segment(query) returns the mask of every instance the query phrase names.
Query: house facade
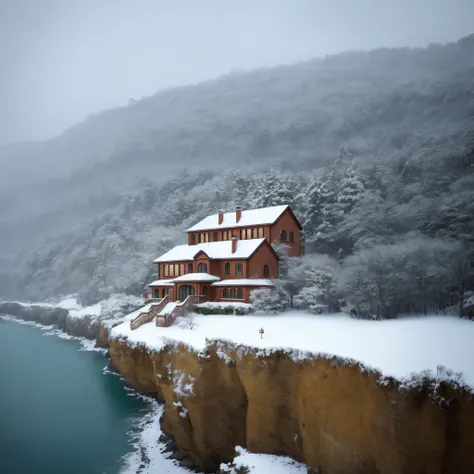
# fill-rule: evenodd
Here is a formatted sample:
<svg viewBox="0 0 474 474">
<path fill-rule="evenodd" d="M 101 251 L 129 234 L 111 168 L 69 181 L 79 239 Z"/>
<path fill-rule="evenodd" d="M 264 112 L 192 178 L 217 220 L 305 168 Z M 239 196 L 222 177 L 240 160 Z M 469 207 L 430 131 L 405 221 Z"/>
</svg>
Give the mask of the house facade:
<svg viewBox="0 0 474 474">
<path fill-rule="evenodd" d="M 201 301 L 236 302 L 249 302 L 250 292 L 256 288 L 273 287 L 272 280 L 278 277 L 278 256 L 271 244 L 282 243 L 287 247 L 289 256 L 301 256 L 304 252 L 301 236 L 301 226 L 289 206 L 275 206 L 261 209 L 245 210 L 238 208 L 233 212 L 220 212 L 205 218 L 187 230 L 188 238 L 188 245 L 179 245 L 157 258 L 154 262 L 157 266 L 158 279 L 148 285 L 153 299 L 168 297 L 168 301 L 184 301 L 188 295 L 198 295 Z"/>
</svg>

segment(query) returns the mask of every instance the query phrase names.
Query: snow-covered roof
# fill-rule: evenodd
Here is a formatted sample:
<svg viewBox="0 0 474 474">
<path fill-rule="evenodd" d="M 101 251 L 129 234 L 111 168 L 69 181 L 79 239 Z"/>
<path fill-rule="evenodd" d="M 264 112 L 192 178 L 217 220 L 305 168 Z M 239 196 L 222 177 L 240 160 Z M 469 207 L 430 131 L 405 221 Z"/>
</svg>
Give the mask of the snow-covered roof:
<svg viewBox="0 0 474 474">
<path fill-rule="evenodd" d="M 250 257 L 255 251 L 266 239 L 260 239 L 238 240 L 237 245 L 236 252 L 232 254 L 232 240 L 225 241 L 205 243 L 194 245 L 179 245 L 154 260 L 154 263 L 177 261 L 192 261 L 197 254 L 202 251 L 206 253 L 211 259 L 244 259 Z"/>
<path fill-rule="evenodd" d="M 223 214 L 223 220 L 221 224 L 218 223 L 218 214 L 208 216 L 187 230 L 186 232 L 213 229 L 223 229 L 237 227 L 243 227 L 261 225 L 267 225 L 275 223 L 281 215 L 288 207 L 288 205 L 281 205 L 277 206 L 255 209 L 241 211 L 241 217 L 238 223 L 236 220 L 236 211 L 228 212 Z"/>
<path fill-rule="evenodd" d="M 274 286 L 273 282 L 268 279 L 225 279 L 227 280 L 218 281 L 212 284 L 212 286 Z"/>
<path fill-rule="evenodd" d="M 163 279 L 161 280 L 156 280 L 148 284 L 148 286 L 173 286 L 173 280 L 167 279 Z"/>
<path fill-rule="evenodd" d="M 220 278 L 216 276 L 206 273 L 189 273 L 180 276 L 174 279 L 173 282 L 183 282 L 200 281 L 198 282 L 207 281 L 211 281 L 216 282 L 220 280 Z"/>
</svg>

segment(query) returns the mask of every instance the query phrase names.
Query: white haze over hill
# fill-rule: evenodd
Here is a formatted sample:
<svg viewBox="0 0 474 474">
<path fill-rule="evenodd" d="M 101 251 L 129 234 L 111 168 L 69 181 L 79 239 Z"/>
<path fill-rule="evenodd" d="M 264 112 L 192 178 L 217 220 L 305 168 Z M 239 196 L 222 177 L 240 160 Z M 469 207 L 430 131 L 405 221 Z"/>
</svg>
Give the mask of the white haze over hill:
<svg viewBox="0 0 474 474">
<path fill-rule="evenodd" d="M 148 96 L 164 88 L 189 84 L 212 78 L 236 69 L 249 69 L 287 64 L 349 50 L 365 50 L 383 47 L 423 47 L 430 43 L 453 41 L 472 32 L 473 2 L 469 0 L 365 0 L 355 2 L 351 0 L 274 0 L 270 1 L 234 0 L 223 2 L 213 0 L 172 2 L 149 0 L 133 2 L 114 0 L 70 2 L 58 0 L 1 0 L 0 5 L 0 57 L 2 61 L 2 75 L 0 79 L 0 145 L 22 140 L 51 138 L 93 113 L 127 104 L 130 98 Z"/>
</svg>

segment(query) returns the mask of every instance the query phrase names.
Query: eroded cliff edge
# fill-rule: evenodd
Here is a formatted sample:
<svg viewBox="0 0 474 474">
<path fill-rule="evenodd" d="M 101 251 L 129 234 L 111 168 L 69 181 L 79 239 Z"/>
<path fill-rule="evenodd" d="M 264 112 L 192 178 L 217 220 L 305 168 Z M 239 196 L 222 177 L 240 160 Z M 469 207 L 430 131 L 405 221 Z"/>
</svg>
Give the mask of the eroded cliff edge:
<svg viewBox="0 0 474 474">
<path fill-rule="evenodd" d="M 179 448 L 200 467 L 214 473 L 220 462 L 232 460 L 235 446 L 239 445 L 255 452 L 285 454 L 326 474 L 472 474 L 474 470 L 474 403 L 470 391 L 460 384 L 426 379 L 410 387 L 395 380 L 383 378 L 378 372 L 368 370 L 356 362 L 322 356 L 302 357 L 282 351 L 269 352 L 217 341 L 210 342 L 205 351 L 198 352 L 179 344 L 171 343 L 158 352 L 150 352 L 144 347 L 130 347 L 125 340 L 111 339 L 109 348 L 112 363 L 138 391 L 155 395 L 165 403 L 162 425 L 164 432 L 174 437 Z"/>
</svg>

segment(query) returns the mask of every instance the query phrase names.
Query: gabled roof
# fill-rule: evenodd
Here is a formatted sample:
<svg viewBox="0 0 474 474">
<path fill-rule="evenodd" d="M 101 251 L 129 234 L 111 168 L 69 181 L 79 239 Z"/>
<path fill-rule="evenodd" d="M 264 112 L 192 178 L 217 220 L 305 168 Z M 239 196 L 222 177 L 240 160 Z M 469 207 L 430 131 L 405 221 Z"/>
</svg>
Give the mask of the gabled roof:
<svg viewBox="0 0 474 474">
<path fill-rule="evenodd" d="M 285 210 L 289 208 L 288 204 L 277 206 L 255 209 L 241 211 L 241 217 L 238 223 L 236 220 L 236 211 L 228 212 L 223 214 L 223 220 L 222 224 L 218 225 L 218 214 L 210 215 L 188 229 L 187 232 L 203 230 L 218 229 L 264 225 L 270 225 L 274 223 L 278 220 Z"/>
<path fill-rule="evenodd" d="M 245 259 L 250 257 L 266 240 L 263 238 L 259 239 L 238 240 L 237 245 L 236 252 L 232 253 L 232 240 L 197 244 L 198 245 L 179 245 L 154 260 L 154 263 L 178 261 L 192 261 L 199 252 L 204 252 L 208 255 L 210 259 Z"/>
</svg>

